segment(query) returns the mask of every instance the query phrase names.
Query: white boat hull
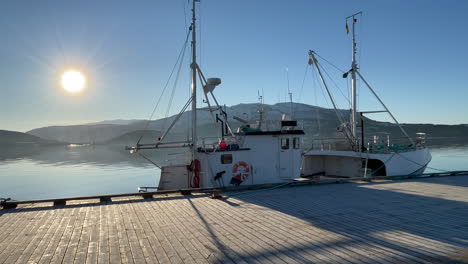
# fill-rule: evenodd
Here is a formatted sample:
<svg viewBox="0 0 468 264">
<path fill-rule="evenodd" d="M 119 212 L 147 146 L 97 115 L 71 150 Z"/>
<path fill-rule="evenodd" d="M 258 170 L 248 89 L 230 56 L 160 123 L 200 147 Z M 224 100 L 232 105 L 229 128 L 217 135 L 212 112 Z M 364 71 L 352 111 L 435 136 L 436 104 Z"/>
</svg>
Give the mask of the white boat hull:
<svg viewBox="0 0 468 264">
<path fill-rule="evenodd" d="M 328 176 L 361 177 L 365 175 L 380 176 L 414 175 L 423 173 L 428 164 L 432 158 L 431 154 L 427 148 L 423 148 L 412 151 L 387 153 L 371 153 L 348 151 L 318 150 L 314 150 L 304 153 L 303 160 L 302 174 L 306 176 L 308 175 L 323 174 Z"/>
<path fill-rule="evenodd" d="M 243 144 L 233 150 L 229 150 L 213 149 L 205 151 L 200 151 L 196 153 L 196 160 L 199 164 L 198 168 L 194 169 L 192 165 L 175 165 L 162 167 L 159 188 L 160 190 L 174 189 L 197 188 L 212 188 L 266 184 L 289 182 L 301 176 L 301 149 L 303 130 L 291 130 L 289 131 L 276 131 L 256 132 L 245 135 L 240 135 L 238 141 Z"/>
</svg>

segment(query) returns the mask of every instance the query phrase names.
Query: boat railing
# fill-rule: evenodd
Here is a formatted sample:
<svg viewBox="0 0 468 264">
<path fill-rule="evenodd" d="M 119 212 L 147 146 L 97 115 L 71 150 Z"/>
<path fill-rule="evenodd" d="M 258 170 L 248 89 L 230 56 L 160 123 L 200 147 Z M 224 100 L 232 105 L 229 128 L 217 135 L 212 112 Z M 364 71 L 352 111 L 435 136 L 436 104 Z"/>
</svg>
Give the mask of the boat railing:
<svg viewBox="0 0 468 264">
<path fill-rule="evenodd" d="M 312 144 L 310 150 L 331 151 L 347 151 L 352 150 L 348 140 L 343 138 L 322 138 L 318 139 L 314 139 L 312 140 Z"/>
<path fill-rule="evenodd" d="M 363 147 L 360 142 L 354 147 L 349 144 L 349 140 L 345 138 L 325 138 L 313 139 L 310 150 L 329 151 L 358 151 L 372 153 L 384 153 L 405 152 L 425 148 L 426 142 L 426 135 L 423 133 L 418 133 L 416 137 L 412 140 L 416 143 L 412 144 L 406 137 L 391 138 L 390 136 L 383 137 L 375 136 L 366 140 Z"/>
<path fill-rule="evenodd" d="M 220 138 L 218 137 L 213 136 L 211 137 L 205 137 L 201 138 L 201 149 L 205 152 L 212 152 L 217 150 L 219 146 L 220 140 Z M 237 139 L 234 137 L 230 136 L 228 137 L 224 137 L 223 141 L 225 141 L 226 145 L 230 146 L 228 145 L 238 144 Z"/>
</svg>

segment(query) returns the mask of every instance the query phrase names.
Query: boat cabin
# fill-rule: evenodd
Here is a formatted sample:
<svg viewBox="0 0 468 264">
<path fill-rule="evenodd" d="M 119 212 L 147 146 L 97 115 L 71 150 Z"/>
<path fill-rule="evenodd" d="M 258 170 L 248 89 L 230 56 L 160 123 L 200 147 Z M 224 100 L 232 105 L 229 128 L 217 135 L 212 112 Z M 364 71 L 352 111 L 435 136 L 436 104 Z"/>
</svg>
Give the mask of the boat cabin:
<svg viewBox="0 0 468 264">
<path fill-rule="evenodd" d="M 235 137 L 230 139 L 233 141 L 223 141 L 212 147 L 200 147 L 197 151 L 197 159 L 189 166 L 182 165 L 162 167 L 159 189 L 207 188 L 276 183 L 286 182 L 301 176 L 301 148 L 304 132 L 303 130 L 279 130 L 277 131 L 248 131 L 235 133 Z"/>
</svg>

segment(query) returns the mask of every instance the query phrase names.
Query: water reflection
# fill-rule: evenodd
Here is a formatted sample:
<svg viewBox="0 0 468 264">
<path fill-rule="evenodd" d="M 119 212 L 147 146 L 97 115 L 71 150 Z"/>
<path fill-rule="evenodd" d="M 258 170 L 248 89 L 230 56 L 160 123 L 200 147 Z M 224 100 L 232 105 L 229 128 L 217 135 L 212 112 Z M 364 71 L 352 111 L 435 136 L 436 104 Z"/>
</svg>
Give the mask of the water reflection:
<svg viewBox="0 0 468 264">
<path fill-rule="evenodd" d="M 431 148 L 432 160 L 429 165 L 430 168 L 426 169 L 426 172 L 438 172 L 438 170 L 452 171 L 457 170 L 468 170 L 468 145 L 448 145 L 442 146 L 435 146 Z"/>
<path fill-rule="evenodd" d="M 125 151 L 122 146 L 84 145 L 69 145 L 67 146 L 53 146 L 43 147 L 31 146 L 26 148 L 17 146 L 3 149 L 0 159 L 0 197 L 10 197 L 17 200 L 32 199 L 43 199 L 47 198 L 132 192 L 136 191 L 139 186 L 158 186 L 160 170 L 152 164 L 139 156 Z M 160 165 L 173 164 L 186 161 L 188 157 L 183 149 L 177 150 L 145 151 L 145 156 Z"/>
<path fill-rule="evenodd" d="M 131 154 L 120 145 L 108 145 L 70 144 L 69 145 L 38 147 L 39 146 L 26 147 L 18 146 L 3 148 L 0 158 L 0 163 L 11 160 L 29 159 L 39 164 L 58 165 L 56 166 L 84 164 L 98 166 L 131 166 L 139 168 L 142 167 L 154 167 L 154 165 L 137 155 Z M 185 161 L 188 157 L 186 153 L 183 149 L 170 150 L 166 149 L 162 150 L 154 151 L 147 150 L 142 152 L 145 156 L 158 163 L 163 165 Z"/>
</svg>

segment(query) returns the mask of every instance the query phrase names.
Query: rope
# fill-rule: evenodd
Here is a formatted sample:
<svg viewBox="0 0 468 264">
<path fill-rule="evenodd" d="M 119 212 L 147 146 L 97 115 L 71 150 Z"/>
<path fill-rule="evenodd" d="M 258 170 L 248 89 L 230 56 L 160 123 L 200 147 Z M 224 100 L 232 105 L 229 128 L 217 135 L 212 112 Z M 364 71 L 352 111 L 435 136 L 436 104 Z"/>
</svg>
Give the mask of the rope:
<svg viewBox="0 0 468 264">
<path fill-rule="evenodd" d="M 255 190 L 243 192 L 240 192 L 229 195 L 226 195 L 226 198 L 231 198 L 229 197 L 237 196 L 245 194 L 249 194 L 258 192 L 267 191 L 283 187 L 288 185 L 292 183 L 290 182 L 287 183 L 275 186 L 270 188 Z"/>
<path fill-rule="evenodd" d="M 425 166 L 425 165 L 419 163 L 410 159 L 409 159 L 406 157 L 398 153 L 396 153 L 396 154 L 413 163 L 422 167 Z M 426 167 L 426 168 L 442 172 L 452 172 L 449 170 L 445 170 L 432 167 L 428 166 L 427 165 L 426 163 Z"/>
</svg>

